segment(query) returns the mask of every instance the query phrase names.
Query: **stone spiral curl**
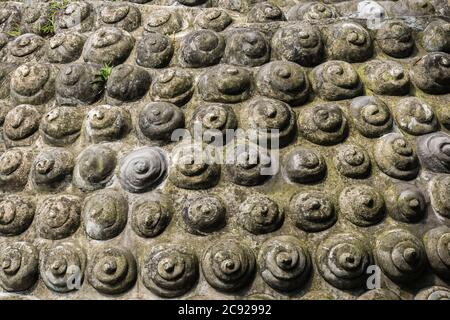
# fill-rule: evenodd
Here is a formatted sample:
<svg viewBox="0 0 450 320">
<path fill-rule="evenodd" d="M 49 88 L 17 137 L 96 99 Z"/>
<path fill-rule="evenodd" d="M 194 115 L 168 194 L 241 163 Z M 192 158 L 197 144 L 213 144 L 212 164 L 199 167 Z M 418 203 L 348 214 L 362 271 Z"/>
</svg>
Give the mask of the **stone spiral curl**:
<svg viewBox="0 0 450 320">
<path fill-rule="evenodd" d="M 31 166 L 31 160 L 33 155 L 31 151 L 16 148 L 14 149 L 9 149 L 0 155 L 0 188 L 3 189 L 8 188 L 9 191 L 20 190 L 27 184 L 28 176 Z"/>
<path fill-rule="evenodd" d="M 136 234 L 144 238 L 155 237 L 162 233 L 171 221 L 173 213 L 172 203 L 170 198 L 161 194 L 157 194 L 155 198 L 149 198 L 151 199 L 144 198 L 140 199 L 133 203 L 131 210 L 131 225 Z"/>
<path fill-rule="evenodd" d="M 336 60 L 330 60 L 330 61 L 323 63 L 316 67 L 311 71 L 311 81 L 313 89 L 316 93 L 319 96 L 323 99 L 329 101 L 348 99 L 361 95 L 363 87 L 359 77 L 352 65 L 347 62 Z"/>
<path fill-rule="evenodd" d="M 372 138 L 380 137 L 391 130 L 393 125 L 393 118 L 387 105 L 379 98 L 375 96 L 361 96 L 353 99 L 350 106 L 350 111 L 357 130 L 365 137 Z"/>
<path fill-rule="evenodd" d="M 395 118 L 399 127 L 406 132 L 412 135 L 418 136 L 430 133 L 436 131 L 439 126 L 437 119 L 431 107 L 416 97 L 406 97 L 398 102 L 395 109 Z"/>
<path fill-rule="evenodd" d="M 444 279 L 450 279 L 450 228 L 445 226 L 441 226 L 430 230 L 423 235 L 423 240 L 429 263 L 436 274 L 437 274 Z"/>
<path fill-rule="evenodd" d="M 418 278 L 424 270 L 426 263 L 426 256 L 424 247 L 421 241 L 408 231 L 403 229 L 398 228 L 385 231 L 376 238 L 374 250 L 375 257 L 377 264 L 382 270 L 385 275 L 395 282 L 404 283 L 410 282 Z"/>
<path fill-rule="evenodd" d="M 292 141 L 296 132 L 296 114 L 287 103 L 274 99 L 259 97 L 251 100 L 248 104 L 246 112 L 247 114 L 242 117 L 248 117 L 249 127 L 257 131 L 258 139 L 261 144 L 265 142 L 269 148 L 284 147 Z"/>
<path fill-rule="evenodd" d="M 450 136 L 442 132 L 439 132 L 420 137 L 417 141 L 417 153 L 420 161 L 423 166 L 428 169 L 434 172 L 443 173 L 450 173 Z"/>
<path fill-rule="evenodd" d="M 238 219 L 240 225 L 249 232 L 256 235 L 268 233 L 272 232 L 280 228 L 284 221 L 284 213 L 275 201 L 265 196 L 255 194 L 255 195 L 246 199 L 239 207 Z"/>
<path fill-rule="evenodd" d="M 416 62 L 411 70 L 411 78 L 413 83 L 420 89 L 426 93 L 439 95 L 440 94 L 445 94 L 450 92 L 450 54 L 442 52 L 433 52 L 425 55 Z"/>
<path fill-rule="evenodd" d="M 255 186 L 263 183 L 271 177 L 268 173 L 273 172 L 271 166 L 273 163 L 271 156 L 267 151 L 267 150 L 257 145 L 246 142 L 236 143 L 234 150 L 235 159 L 234 163 L 229 164 L 225 164 L 224 169 L 225 173 L 233 183 L 244 186 Z"/>
<path fill-rule="evenodd" d="M 225 41 L 222 35 L 211 30 L 198 30 L 190 33 L 185 36 L 180 44 L 181 60 L 186 66 L 194 68 L 205 67 L 217 64 L 221 59 L 225 49 Z"/>
<path fill-rule="evenodd" d="M 366 271 L 367 267 L 371 265 L 373 260 L 371 250 L 364 239 L 359 234 L 347 233 L 337 233 L 324 240 L 318 247 L 316 251 L 316 264 L 320 273 L 325 280 L 337 288 L 346 290 L 361 287 L 366 283 L 367 276 Z"/>
<path fill-rule="evenodd" d="M 62 148 L 51 148 L 41 152 L 34 160 L 32 170 L 31 169 L 32 181 L 39 190 L 56 191 L 67 184 L 71 179 L 72 171 L 74 167 L 73 155 L 66 149 Z"/>
<path fill-rule="evenodd" d="M 123 188 L 128 191 L 134 193 L 140 193 L 145 192 L 158 185 L 165 178 L 167 171 L 167 162 L 166 158 L 160 149 L 151 147 L 143 147 L 127 154 L 120 162 L 119 180 Z"/>
<path fill-rule="evenodd" d="M 373 45 L 370 34 L 364 27 L 357 23 L 345 21 L 341 22 L 335 23 L 328 27 L 324 35 L 325 45 L 328 58 L 336 60 L 343 60 L 352 63 L 359 62 L 363 62 L 369 59 L 373 54 Z"/>
<path fill-rule="evenodd" d="M 418 292 L 414 299 L 417 300 L 449 300 L 450 298 L 450 291 L 447 287 L 439 286 L 431 286 L 433 287 L 426 288 Z"/>
<path fill-rule="evenodd" d="M 337 213 L 332 199 L 322 192 L 318 191 L 311 191 L 307 192 L 302 192 L 294 194 L 289 203 L 289 215 L 298 228 L 308 232 L 317 232 L 325 230 L 329 228 L 335 224 L 337 220 Z"/>
<path fill-rule="evenodd" d="M 212 102 L 231 103 L 237 103 L 246 100 L 250 97 L 250 93 L 253 83 L 252 73 L 245 68 L 229 65 L 222 64 L 210 68 L 201 74 L 198 80 L 198 91 L 203 100 Z"/>
<path fill-rule="evenodd" d="M 278 236 L 270 239 L 264 242 L 260 250 L 258 258 L 259 272 L 266 283 L 273 288 L 280 291 L 292 291 L 301 287 L 307 280 L 311 271 L 311 259 L 307 248 L 300 240 L 292 236 Z"/>
<path fill-rule="evenodd" d="M 75 142 L 78 138 L 81 132 L 82 122 L 84 114 L 73 107 L 58 107 L 51 110 L 46 114 L 44 116 L 41 121 L 39 131 L 44 141 L 48 144 L 56 146 L 67 146 Z"/>
<path fill-rule="evenodd" d="M 141 272 L 141 277 L 145 286 L 154 293 L 162 297 L 171 298 L 181 296 L 190 290 L 196 283 L 199 275 L 198 264 L 198 260 L 194 252 L 190 249 L 181 245 L 172 244 L 156 245 L 145 255 Z"/>
<path fill-rule="evenodd" d="M 220 165 L 213 162 L 211 155 L 198 144 L 187 144 L 185 145 L 181 145 L 173 152 L 174 156 L 172 160 L 173 164 L 169 179 L 174 185 L 180 188 L 192 190 L 211 188 L 217 184 L 220 177 Z"/>
<path fill-rule="evenodd" d="M 90 257 L 87 269 L 88 282 L 99 292 L 112 295 L 125 292 L 133 286 L 137 277 L 137 267 L 135 259 L 132 253 L 127 249 L 117 246 L 105 246 L 94 251 Z"/>
<path fill-rule="evenodd" d="M 256 85 L 260 93 L 265 96 L 283 101 L 291 105 L 299 105 L 304 103 L 308 100 L 310 85 L 304 70 L 295 63 L 287 61 L 273 61 L 261 67 L 256 76 Z"/>
<path fill-rule="evenodd" d="M 209 284 L 214 288 L 220 291 L 227 292 L 233 292 L 238 290 L 249 284 L 253 278 L 255 270 L 255 257 L 251 249 L 241 242 L 233 239 L 222 239 L 212 244 L 204 253 L 201 265 L 203 274 Z"/>
<path fill-rule="evenodd" d="M 450 219 L 450 196 L 448 192 L 450 185 L 450 176 L 444 175 L 438 175 L 433 178 L 430 183 L 430 194 L 431 204 L 434 210 L 440 217 Z"/>
<path fill-rule="evenodd" d="M 370 174 L 371 164 L 370 158 L 368 153 L 360 146 L 352 144 L 345 144 L 337 147 L 336 152 L 337 152 L 333 159 L 335 166 L 339 173 L 347 177 L 357 179 L 365 178 Z"/>
<path fill-rule="evenodd" d="M 427 204 L 424 196 L 420 189 L 411 184 L 405 183 L 396 183 L 386 191 L 386 202 L 389 214 L 396 220 L 408 223 L 415 223 L 420 221 L 424 217 Z"/>
<path fill-rule="evenodd" d="M 185 124 L 185 117 L 183 111 L 175 105 L 167 102 L 153 102 L 148 104 L 140 111 L 137 128 L 139 133 L 146 138 L 156 141 L 163 142 L 170 142 L 172 135 L 177 129 L 183 128 Z"/>
<path fill-rule="evenodd" d="M 7 147 L 18 146 L 31 146 L 37 137 L 37 131 L 39 127 L 39 123 L 41 120 L 41 114 L 37 108 L 31 105 L 24 104 L 15 107 L 8 112 L 4 118 L 3 131 L 3 137 Z"/>
<path fill-rule="evenodd" d="M 128 111 L 120 107 L 107 105 L 101 105 L 90 110 L 87 114 L 85 124 L 85 132 L 88 140 L 94 143 L 98 143 L 102 141 L 112 141 L 120 139 L 127 134 L 131 127 L 131 117 Z"/>
<path fill-rule="evenodd" d="M 51 247 L 41 251 L 40 260 L 40 273 L 45 285 L 50 289 L 56 292 L 64 293 L 79 289 L 74 286 L 77 284 L 82 284 L 84 276 L 84 272 L 86 263 L 86 257 L 82 249 L 73 243 L 69 242 L 57 244 Z"/>
<path fill-rule="evenodd" d="M 111 180 L 117 162 L 115 152 L 105 145 L 91 145 L 91 146 L 82 151 L 80 155 L 77 157 L 74 172 L 74 184 L 79 188 L 86 191 L 91 191 L 105 187 Z"/>
<path fill-rule="evenodd" d="M 11 243 L 4 244 L 0 250 L 0 286 L 7 291 L 13 292 L 26 290 L 33 286 L 38 277 L 38 250 L 31 244 L 27 242 L 11 242 Z"/>
<path fill-rule="evenodd" d="M 366 185 L 356 184 L 344 188 L 339 197 L 339 204 L 340 210 L 344 217 L 357 226 L 362 227 L 367 227 L 378 223 L 385 217 L 385 203 L 384 198 L 380 192 L 374 188 Z"/>
<path fill-rule="evenodd" d="M 224 10 L 216 8 L 212 8 L 208 10 L 200 12 L 196 17 L 194 23 L 197 26 L 202 29 L 210 29 L 217 32 L 223 31 L 227 27 L 232 23 L 232 19 L 228 13 Z"/>
<path fill-rule="evenodd" d="M 317 106 L 308 107 L 303 109 L 298 118 L 298 128 L 303 137 L 312 142 L 319 145 L 334 145 L 344 140 L 348 134 L 348 122 L 346 117 L 338 105 L 315 105 Z"/>
<path fill-rule="evenodd" d="M 284 170 L 289 180 L 298 183 L 312 183 L 320 181 L 326 176 L 327 168 L 324 157 L 319 153 L 312 149 L 301 147 L 297 147 L 289 152 L 286 156 Z"/>
<path fill-rule="evenodd" d="M 105 240 L 113 238 L 121 233 L 127 222 L 128 203 L 125 197 L 119 192 L 112 189 L 104 189 L 91 194 L 85 201 L 83 211 L 83 218 L 85 230 L 88 236 L 93 239 L 100 240 Z"/>
<path fill-rule="evenodd" d="M 150 92 L 153 101 L 169 102 L 181 107 L 190 100 L 194 91 L 194 80 L 192 74 L 184 69 L 175 67 L 162 70 L 159 74 L 157 74 L 150 88 Z"/>
<path fill-rule="evenodd" d="M 26 231 L 32 223 L 35 212 L 35 206 L 34 202 L 30 197 L 13 195 L 0 197 L 0 236 L 16 236 Z"/>
<path fill-rule="evenodd" d="M 213 196 L 202 196 L 190 201 L 184 206 L 182 216 L 188 232 L 197 235 L 207 235 L 224 227 L 226 223 L 226 208 L 223 202 L 219 197 Z"/>
<path fill-rule="evenodd" d="M 37 222 L 36 220 L 38 231 L 40 236 L 46 239 L 56 240 L 68 237 L 75 233 L 81 222 L 81 215 L 80 198 L 75 196 L 67 195 L 56 195 L 48 198 L 38 207 L 37 212 Z"/>
<path fill-rule="evenodd" d="M 382 137 L 376 142 L 374 150 L 374 157 L 377 164 L 381 171 L 394 178 L 402 180 L 411 180 L 415 178 L 419 171 L 419 164 L 417 156 L 409 142 L 399 133 L 391 133 Z"/>
</svg>

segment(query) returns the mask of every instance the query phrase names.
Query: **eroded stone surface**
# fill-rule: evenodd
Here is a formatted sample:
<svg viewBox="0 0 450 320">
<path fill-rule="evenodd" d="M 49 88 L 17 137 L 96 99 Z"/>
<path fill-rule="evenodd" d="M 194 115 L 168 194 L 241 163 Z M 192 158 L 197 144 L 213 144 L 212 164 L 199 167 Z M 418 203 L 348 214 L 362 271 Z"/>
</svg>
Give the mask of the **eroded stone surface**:
<svg viewBox="0 0 450 320">
<path fill-rule="evenodd" d="M 384 14 L 379 24 L 363 18 L 356 1 L 299 2 L 290 0 L 272 2 L 219 0 L 136 0 L 128 1 L 66 1 L 54 15 L 54 25 L 46 25 L 52 13 L 48 0 L 31 5 L 26 1 L 0 3 L 0 298 L 85 299 L 107 298 L 130 299 L 371 299 L 448 299 L 450 271 L 449 244 L 450 210 L 450 86 L 449 9 L 446 0 L 379 1 Z M 369 290 L 365 283 L 374 264 L 381 269 L 381 288 Z M 214 161 L 226 146 L 234 151 L 234 162 Z M 79 276 L 80 288 L 67 283 L 74 276 Z M 235 130 L 247 130 L 243 137 Z M 265 145 L 260 139 L 272 139 Z"/>
</svg>

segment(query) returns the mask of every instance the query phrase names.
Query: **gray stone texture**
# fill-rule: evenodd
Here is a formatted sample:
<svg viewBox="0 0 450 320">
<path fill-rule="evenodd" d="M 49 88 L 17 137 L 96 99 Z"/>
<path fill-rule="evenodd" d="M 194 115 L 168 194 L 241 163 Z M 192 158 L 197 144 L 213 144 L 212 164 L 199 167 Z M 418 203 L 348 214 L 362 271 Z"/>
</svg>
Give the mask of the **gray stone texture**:
<svg viewBox="0 0 450 320">
<path fill-rule="evenodd" d="M 450 299 L 450 9 L 446 0 L 407 0 L 371 2 L 382 7 L 382 22 L 375 24 L 361 13 L 361 1 L 230 0 L 30 1 L 0 1 L 0 299 L 391 299 Z M 243 150 L 239 161 L 229 164 L 191 162 L 197 146 L 170 140 L 173 130 L 184 128 L 193 132 L 197 123 L 206 130 L 255 129 L 260 136 L 279 139 L 279 171 L 273 176 L 260 175 L 260 169 L 269 166 L 267 149 Z M 367 268 L 375 263 L 381 270 L 381 289 L 367 290 Z M 75 289 L 69 280 L 78 274 L 81 287 Z M 258 164 L 249 164 L 249 157 L 256 156 Z M 279 129 L 277 133 L 265 133 L 265 129 Z"/>
</svg>

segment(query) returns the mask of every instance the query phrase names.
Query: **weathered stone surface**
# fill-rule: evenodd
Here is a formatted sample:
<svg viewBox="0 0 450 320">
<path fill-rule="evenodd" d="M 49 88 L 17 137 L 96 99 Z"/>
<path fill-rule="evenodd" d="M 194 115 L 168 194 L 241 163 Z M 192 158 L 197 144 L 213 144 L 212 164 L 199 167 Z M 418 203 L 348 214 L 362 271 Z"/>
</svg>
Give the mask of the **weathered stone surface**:
<svg viewBox="0 0 450 320">
<path fill-rule="evenodd" d="M 422 242 L 408 231 L 403 229 L 391 229 L 393 230 L 388 230 L 379 235 L 376 241 L 374 251 L 376 261 L 386 275 L 395 282 L 409 282 L 418 278 L 425 269 L 426 261 L 426 254 Z"/>
<path fill-rule="evenodd" d="M 433 300 L 450 298 L 450 27 L 450 9 L 446 0 L 376 1 L 382 13 L 380 20 L 371 19 L 356 0 L 336 1 L 183 0 L 75 1 L 1 1 L 0 7 L 0 299 L 286 299 Z M 373 270 L 380 273 L 380 288 L 369 288 L 367 281 Z"/>
<path fill-rule="evenodd" d="M 34 160 L 31 171 L 32 181 L 36 188 L 42 191 L 59 191 L 65 189 L 72 179 L 72 173 L 74 166 L 74 162 L 72 154 L 66 148 L 49 148 L 39 153 L 39 155 Z"/>
</svg>

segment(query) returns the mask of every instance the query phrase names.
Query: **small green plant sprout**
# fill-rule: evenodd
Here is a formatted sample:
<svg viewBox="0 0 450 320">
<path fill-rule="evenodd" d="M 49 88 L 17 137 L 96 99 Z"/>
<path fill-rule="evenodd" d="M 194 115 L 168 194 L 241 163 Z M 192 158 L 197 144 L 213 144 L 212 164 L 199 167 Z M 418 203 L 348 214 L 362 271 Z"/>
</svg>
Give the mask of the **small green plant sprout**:
<svg viewBox="0 0 450 320">
<path fill-rule="evenodd" d="M 108 79 L 111 74 L 113 67 L 108 63 L 104 63 L 96 75 L 94 80 L 90 83 L 95 84 L 99 83 L 103 84 L 106 83 Z"/>
<path fill-rule="evenodd" d="M 21 35 L 22 33 L 21 29 L 18 27 L 16 27 L 11 30 L 7 32 L 8 35 L 12 37 L 17 37 Z"/>
<path fill-rule="evenodd" d="M 55 30 L 55 26 L 54 17 L 50 18 L 49 17 L 45 24 L 41 26 L 41 31 L 42 33 L 47 35 L 54 34 Z"/>
<path fill-rule="evenodd" d="M 43 34 L 50 35 L 55 33 L 55 17 L 58 11 L 62 10 L 66 8 L 70 2 L 70 0 L 54 0 L 49 3 L 49 9 L 48 17 L 46 21 L 40 28 L 40 29 Z"/>
</svg>

